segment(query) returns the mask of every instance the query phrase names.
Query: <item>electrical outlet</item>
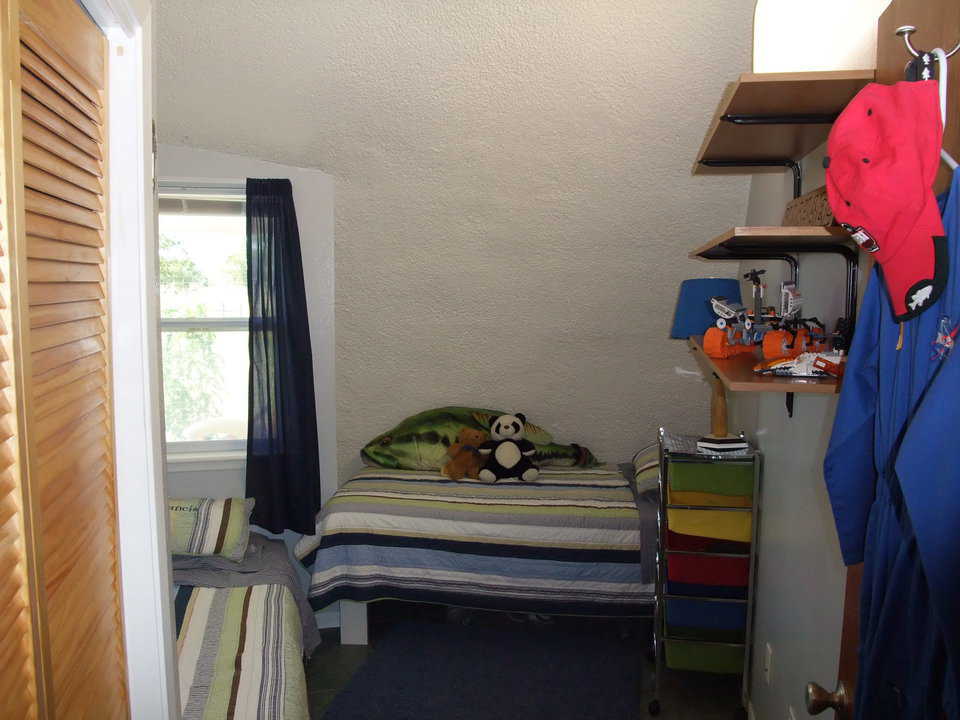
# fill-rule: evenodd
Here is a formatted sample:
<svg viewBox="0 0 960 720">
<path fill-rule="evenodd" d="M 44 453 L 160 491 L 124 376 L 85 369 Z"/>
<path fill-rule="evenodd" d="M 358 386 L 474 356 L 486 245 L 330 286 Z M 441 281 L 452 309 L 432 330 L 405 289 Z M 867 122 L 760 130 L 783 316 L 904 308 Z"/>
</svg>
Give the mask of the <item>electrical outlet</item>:
<svg viewBox="0 0 960 720">
<path fill-rule="evenodd" d="M 766 643 L 762 669 L 763 669 L 763 676 L 765 684 L 769 685 L 771 677 L 773 649 L 770 643 Z"/>
<path fill-rule="evenodd" d="M 786 720 L 797 720 L 797 717 L 793 707 L 792 706 L 788 706 L 788 719 Z"/>
</svg>

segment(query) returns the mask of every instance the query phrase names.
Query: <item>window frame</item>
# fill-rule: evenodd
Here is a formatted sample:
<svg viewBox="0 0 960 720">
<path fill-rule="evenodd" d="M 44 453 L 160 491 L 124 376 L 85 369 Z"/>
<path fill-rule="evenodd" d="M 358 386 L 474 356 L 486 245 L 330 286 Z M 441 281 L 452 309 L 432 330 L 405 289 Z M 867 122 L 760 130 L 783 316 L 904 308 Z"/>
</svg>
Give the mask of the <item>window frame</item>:
<svg viewBox="0 0 960 720">
<path fill-rule="evenodd" d="M 157 197 L 189 198 L 228 201 L 246 197 L 246 185 L 236 183 L 198 182 L 183 183 L 172 181 L 160 181 L 157 185 Z M 216 454 L 231 457 L 245 456 L 247 443 L 246 439 L 186 441 L 166 441 L 166 409 L 164 401 L 162 410 L 166 456 L 186 460 L 188 456 Z M 193 330 L 209 330 L 214 332 L 249 331 L 249 318 L 163 318 L 161 309 L 159 320 L 159 330 L 161 338 L 165 332 L 185 332 Z"/>
</svg>

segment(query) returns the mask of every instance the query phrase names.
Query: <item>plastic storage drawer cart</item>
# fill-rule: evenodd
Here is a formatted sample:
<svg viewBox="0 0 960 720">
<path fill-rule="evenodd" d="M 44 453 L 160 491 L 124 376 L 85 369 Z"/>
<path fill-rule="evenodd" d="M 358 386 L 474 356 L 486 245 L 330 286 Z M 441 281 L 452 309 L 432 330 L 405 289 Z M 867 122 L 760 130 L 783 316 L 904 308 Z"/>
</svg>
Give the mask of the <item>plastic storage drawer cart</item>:
<svg viewBox="0 0 960 720">
<path fill-rule="evenodd" d="M 659 692 L 661 672 L 672 669 L 744 675 L 744 698 L 749 677 L 750 634 L 753 612 L 753 582 L 756 561 L 760 487 L 760 456 L 753 450 L 707 455 L 696 450 L 696 438 L 671 434 L 661 429 L 659 435 L 659 465 L 660 499 L 654 643 L 655 663 L 654 695 L 648 709 L 653 716 L 660 712 Z"/>
</svg>

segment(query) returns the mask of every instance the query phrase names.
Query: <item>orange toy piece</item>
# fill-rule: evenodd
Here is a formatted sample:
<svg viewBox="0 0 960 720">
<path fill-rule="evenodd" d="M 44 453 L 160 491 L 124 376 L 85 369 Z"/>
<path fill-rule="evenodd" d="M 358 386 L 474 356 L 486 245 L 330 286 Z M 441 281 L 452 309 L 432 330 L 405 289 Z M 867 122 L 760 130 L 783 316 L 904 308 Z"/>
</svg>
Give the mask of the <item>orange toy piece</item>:
<svg viewBox="0 0 960 720">
<path fill-rule="evenodd" d="M 819 357 L 814 360 L 813 365 L 814 368 L 834 377 L 838 378 L 842 378 L 845 370 L 846 363 L 844 362 L 835 363 L 830 361 L 823 357 Z"/>
<path fill-rule="evenodd" d="M 753 352 L 753 345 L 731 344 L 728 339 L 727 331 L 716 327 L 712 327 L 706 330 L 703 341 L 703 347 L 705 354 L 709 357 L 716 359 L 726 359 L 740 354 Z M 739 332 L 735 338 L 739 339 Z"/>
<path fill-rule="evenodd" d="M 788 347 L 793 339 L 792 333 L 786 330 L 771 330 L 765 334 L 763 338 L 762 349 L 763 358 L 768 361 L 794 357 L 800 353 L 792 354 L 792 349 Z M 793 348 L 796 349 L 796 343 Z"/>
<path fill-rule="evenodd" d="M 806 352 L 824 352 L 829 349 L 826 342 L 814 340 L 807 329 L 799 328 L 795 334 L 787 330 L 771 330 L 764 335 L 762 347 L 763 358 L 768 361 L 783 359 L 792 359 Z"/>
<path fill-rule="evenodd" d="M 464 478 L 479 479 L 479 472 L 487 460 L 479 454 L 479 447 L 488 440 L 488 435 L 485 431 L 464 427 L 458 433 L 457 442 L 451 444 L 447 451 L 451 459 L 442 467 L 441 473 L 452 480 L 460 480 Z"/>
</svg>

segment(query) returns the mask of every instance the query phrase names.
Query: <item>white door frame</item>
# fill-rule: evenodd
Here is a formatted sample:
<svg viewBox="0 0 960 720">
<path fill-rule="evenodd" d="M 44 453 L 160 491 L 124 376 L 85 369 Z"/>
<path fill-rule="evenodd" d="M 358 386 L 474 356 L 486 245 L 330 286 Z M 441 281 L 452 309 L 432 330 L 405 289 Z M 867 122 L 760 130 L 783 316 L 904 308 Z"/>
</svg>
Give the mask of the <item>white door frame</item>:
<svg viewBox="0 0 960 720">
<path fill-rule="evenodd" d="M 111 314 L 115 445 L 122 600 L 130 709 L 133 720 L 168 720 L 180 717 L 174 638 L 170 560 L 167 544 L 167 520 L 161 413 L 157 273 L 156 214 L 153 149 L 153 9 L 151 0 L 80 0 L 105 33 L 109 42 L 108 104 L 109 291 Z"/>
</svg>

